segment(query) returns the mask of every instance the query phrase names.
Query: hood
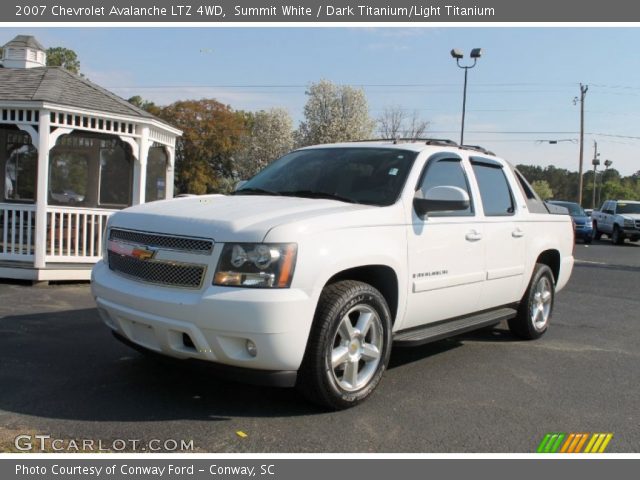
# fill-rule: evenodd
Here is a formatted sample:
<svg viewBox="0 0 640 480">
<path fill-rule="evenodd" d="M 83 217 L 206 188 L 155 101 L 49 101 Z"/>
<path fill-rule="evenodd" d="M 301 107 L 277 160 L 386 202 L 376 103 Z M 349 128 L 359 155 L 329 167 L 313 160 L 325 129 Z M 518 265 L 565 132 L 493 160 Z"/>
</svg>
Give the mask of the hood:
<svg viewBox="0 0 640 480">
<path fill-rule="evenodd" d="M 640 214 L 618 214 L 622 217 L 627 219 L 640 220 Z"/>
<path fill-rule="evenodd" d="M 209 238 L 217 242 L 261 242 L 270 229 L 281 225 L 302 221 L 306 219 L 374 209 L 379 207 L 353 204 L 332 200 L 277 196 L 241 195 L 236 196 L 208 195 L 153 202 L 131 207 L 116 213 L 111 217 L 110 225 L 118 227 L 144 231 Z"/>
<path fill-rule="evenodd" d="M 587 215 L 574 215 L 572 216 L 576 222 L 581 224 L 586 222 L 591 221 L 591 217 Z"/>
</svg>

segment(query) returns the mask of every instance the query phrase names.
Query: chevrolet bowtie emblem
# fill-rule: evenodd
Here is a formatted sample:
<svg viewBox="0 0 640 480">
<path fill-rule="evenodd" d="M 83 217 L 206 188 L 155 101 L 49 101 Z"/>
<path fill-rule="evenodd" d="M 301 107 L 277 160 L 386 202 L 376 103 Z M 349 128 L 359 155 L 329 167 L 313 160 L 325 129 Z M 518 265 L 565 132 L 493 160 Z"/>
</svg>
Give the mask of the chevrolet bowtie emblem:
<svg viewBox="0 0 640 480">
<path fill-rule="evenodd" d="M 131 255 L 139 260 L 148 260 L 153 258 L 156 252 L 153 250 L 145 248 L 133 248 L 131 252 Z"/>
</svg>

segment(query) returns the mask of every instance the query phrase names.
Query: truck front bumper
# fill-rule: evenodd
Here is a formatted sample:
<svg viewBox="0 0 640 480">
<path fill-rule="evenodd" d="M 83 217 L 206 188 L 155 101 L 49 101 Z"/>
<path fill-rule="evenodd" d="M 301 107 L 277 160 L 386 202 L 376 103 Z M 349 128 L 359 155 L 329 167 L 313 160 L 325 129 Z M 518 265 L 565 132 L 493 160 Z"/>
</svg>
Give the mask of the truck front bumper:
<svg viewBox="0 0 640 480">
<path fill-rule="evenodd" d="M 582 225 L 580 226 L 576 226 L 575 229 L 575 235 L 576 239 L 585 240 L 589 240 L 592 238 L 593 234 L 593 227 L 590 225 Z"/>
<path fill-rule="evenodd" d="M 92 290 L 101 318 L 117 337 L 125 342 L 150 351 L 176 358 L 207 361 L 217 365 L 247 369 L 245 377 L 258 377 L 257 373 L 264 372 L 264 378 L 278 379 L 274 382 L 255 381 L 252 383 L 274 383 L 280 385 L 295 383 L 295 373 L 301 364 L 315 310 L 315 303 L 304 291 L 297 289 L 255 289 L 209 286 L 199 290 L 183 290 L 146 284 L 131 280 L 112 272 L 104 262 L 98 262 L 92 273 Z"/>
</svg>

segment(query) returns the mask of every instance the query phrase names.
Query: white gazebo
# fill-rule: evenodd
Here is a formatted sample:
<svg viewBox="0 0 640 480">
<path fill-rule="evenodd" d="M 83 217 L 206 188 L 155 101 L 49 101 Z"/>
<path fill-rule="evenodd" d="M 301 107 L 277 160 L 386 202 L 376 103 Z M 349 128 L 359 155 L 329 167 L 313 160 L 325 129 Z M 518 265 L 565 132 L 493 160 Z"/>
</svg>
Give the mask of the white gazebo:
<svg viewBox="0 0 640 480">
<path fill-rule="evenodd" d="M 37 281 L 89 279 L 91 266 L 101 258 L 106 221 L 113 212 L 132 205 L 173 197 L 175 142 L 181 131 L 84 78 L 57 67 L 46 67 L 46 51 L 34 37 L 18 36 L 4 46 L 0 67 L 0 170 L 5 178 L 0 184 L 0 277 Z"/>
</svg>

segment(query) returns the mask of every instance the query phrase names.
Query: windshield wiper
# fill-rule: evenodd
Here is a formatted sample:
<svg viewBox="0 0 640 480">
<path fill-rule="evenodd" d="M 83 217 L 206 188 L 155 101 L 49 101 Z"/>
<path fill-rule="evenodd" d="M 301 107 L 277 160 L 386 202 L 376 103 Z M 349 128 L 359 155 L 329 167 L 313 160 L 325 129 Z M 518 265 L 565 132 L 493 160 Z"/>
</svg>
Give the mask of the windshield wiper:
<svg viewBox="0 0 640 480">
<path fill-rule="evenodd" d="M 308 190 L 298 190 L 296 191 L 287 191 L 277 192 L 281 195 L 286 196 L 292 196 L 308 198 L 329 199 L 340 201 L 342 202 L 358 204 L 361 203 L 356 200 L 333 193 Z"/>
<path fill-rule="evenodd" d="M 262 195 L 267 195 L 276 196 L 281 194 L 278 192 L 268 190 L 259 188 L 242 188 L 231 193 L 231 195 L 247 194 Z"/>
</svg>

